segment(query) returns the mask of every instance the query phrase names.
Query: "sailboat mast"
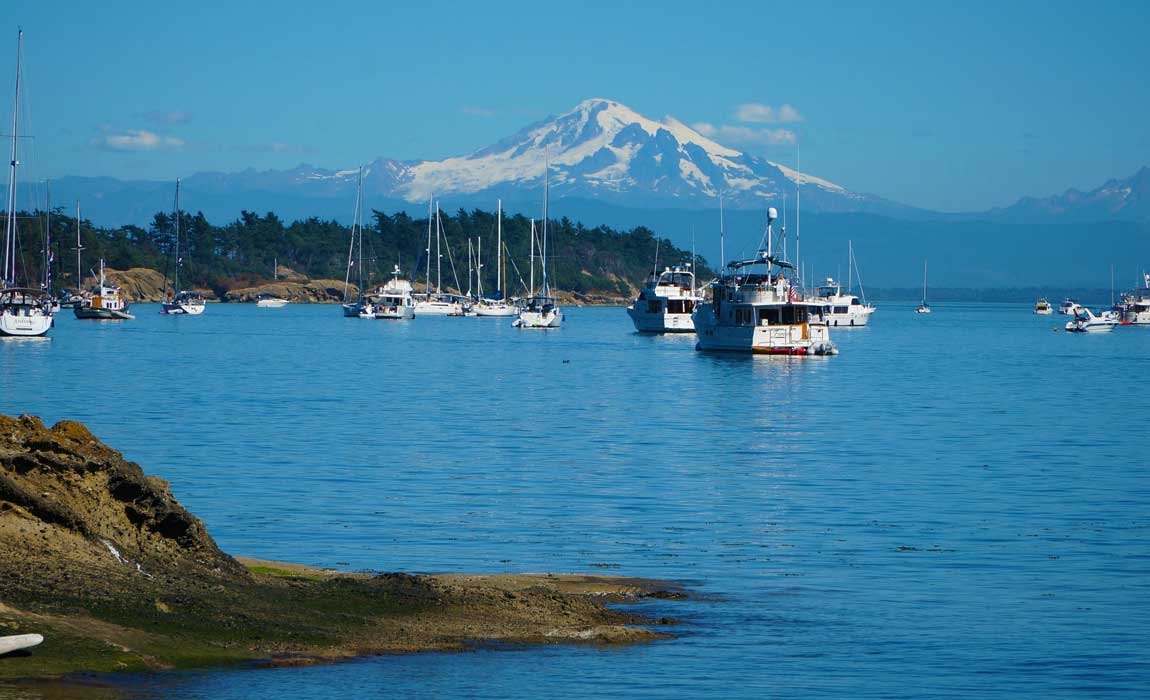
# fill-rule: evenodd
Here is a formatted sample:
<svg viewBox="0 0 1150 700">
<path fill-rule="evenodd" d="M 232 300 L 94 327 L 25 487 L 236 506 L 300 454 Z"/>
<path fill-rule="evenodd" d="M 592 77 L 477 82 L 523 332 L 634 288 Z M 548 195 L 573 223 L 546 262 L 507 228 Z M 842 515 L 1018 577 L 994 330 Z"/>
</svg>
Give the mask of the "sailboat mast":
<svg viewBox="0 0 1150 700">
<path fill-rule="evenodd" d="M 477 237 L 477 287 L 477 295 L 481 300 L 483 296 L 482 283 L 482 270 L 483 266 L 482 259 L 482 237 Z"/>
<path fill-rule="evenodd" d="M 180 213 L 179 195 L 180 187 L 180 180 L 178 177 L 176 181 L 175 198 L 175 240 L 174 265 L 173 296 L 179 292 L 179 270 L 181 262 L 179 253 Z"/>
<path fill-rule="evenodd" d="M 720 218 L 720 262 L 721 268 L 726 265 L 725 254 L 725 242 L 724 219 L 724 214 L 722 193 L 720 191 L 719 196 Z"/>
<path fill-rule="evenodd" d="M 52 178 L 44 180 L 45 209 L 44 215 L 44 292 L 52 291 Z M 1113 267 L 1111 267 L 1111 282 L 1113 282 Z"/>
<path fill-rule="evenodd" d="M 541 251 L 541 264 L 542 288 L 543 296 L 549 296 L 550 292 L 548 285 L 547 274 L 547 247 L 548 239 L 547 235 L 548 221 L 548 198 L 549 184 L 548 186 L 549 160 L 545 165 L 544 192 L 543 219 L 543 233 Z"/>
<path fill-rule="evenodd" d="M 530 280 L 530 296 L 535 296 L 534 277 L 535 244 L 536 240 L 536 232 L 535 221 L 531 219 L 530 246 L 530 253 L 529 260 L 530 272 L 529 276 Z"/>
<path fill-rule="evenodd" d="M 848 294 L 853 293 L 853 242 L 848 239 Z"/>
<path fill-rule="evenodd" d="M 430 292 L 430 262 L 431 240 L 433 216 L 432 217 L 433 198 L 429 196 L 428 223 L 428 234 L 426 252 L 425 250 L 426 264 L 425 293 L 429 298 Z"/>
<path fill-rule="evenodd" d="M 362 252 L 363 242 L 363 169 L 361 165 L 358 172 L 357 181 L 356 227 L 358 230 L 358 245 L 357 260 L 356 264 L 358 269 L 357 277 L 359 289 L 361 296 L 364 292 L 363 251 Z"/>
<path fill-rule="evenodd" d="M 18 36 L 18 44 L 12 129 L 9 187 L 7 209 L 6 234 L 2 278 L 0 286 L 15 285 L 15 218 L 16 174 L 18 162 L 18 116 L 21 70 L 23 32 L 19 29 Z"/>
<path fill-rule="evenodd" d="M 441 227 L 440 210 L 438 202 L 436 202 L 435 210 L 436 230 L 437 273 L 436 293 L 441 294 L 441 244 L 442 234 Z"/>
<path fill-rule="evenodd" d="M 76 205 L 76 262 L 77 266 L 76 287 L 76 294 L 81 293 L 82 281 L 81 253 L 82 249 L 81 238 L 81 228 L 80 224 L 81 218 L 81 212 L 79 200 L 77 200 Z"/>
<path fill-rule="evenodd" d="M 499 199 L 497 206 L 497 276 L 496 280 L 497 286 L 497 298 L 502 299 L 503 280 L 502 277 L 503 273 L 502 262 L 503 253 L 502 248 L 502 239 L 501 232 L 502 228 L 501 205 L 501 199 Z"/>
<path fill-rule="evenodd" d="M 801 257 L 800 253 L 801 235 L 801 167 L 800 149 L 796 142 L 796 222 L 795 226 L 796 250 L 796 267 L 800 270 L 799 277 L 799 284 L 800 288 L 805 288 L 805 268 L 800 267 Z"/>
</svg>

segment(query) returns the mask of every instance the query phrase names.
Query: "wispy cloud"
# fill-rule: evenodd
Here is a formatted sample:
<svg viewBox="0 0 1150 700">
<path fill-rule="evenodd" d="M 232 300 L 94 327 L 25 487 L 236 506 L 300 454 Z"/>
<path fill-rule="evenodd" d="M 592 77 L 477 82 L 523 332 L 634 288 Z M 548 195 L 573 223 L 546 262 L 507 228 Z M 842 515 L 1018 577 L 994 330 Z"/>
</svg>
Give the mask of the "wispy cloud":
<svg viewBox="0 0 1150 700">
<path fill-rule="evenodd" d="M 162 111 L 143 112 L 143 117 L 154 123 L 169 125 L 183 124 L 191 121 L 191 114 L 183 110 L 178 110 Z"/>
<path fill-rule="evenodd" d="M 801 122 L 803 118 L 796 108 L 789 104 L 785 104 L 778 108 L 763 104 L 753 103 L 738 105 L 735 111 L 735 119 L 740 122 L 749 123 L 786 123 Z"/>
<path fill-rule="evenodd" d="M 146 151 L 177 150 L 184 147 L 185 141 L 177 137 L 161 135 L 147 130 L 118 130 L 106 129 L 104 133 L 91 139 L 90 145 L 106 150 L 126 152 L 131 151 Z"/>
<path fill-rule="evenodd" d="M 496 115 L 496 111 L 492 109 L 479 106 L 469 105 L 461 107 L 460 111 L 464 114 L 472 116 L 487 117 L 492 117 Z"/>
<path fill-rule="evenodd" d="M 705 122 L 698 122 L 691 125 L 698 132 L 721 143 L 745 148 L 750 147 L 777 146 L 796 144 L 797 136 L 793 131 L 782 128 L 775 129 L 737 125 L 715 125 Z"/>
</svg>

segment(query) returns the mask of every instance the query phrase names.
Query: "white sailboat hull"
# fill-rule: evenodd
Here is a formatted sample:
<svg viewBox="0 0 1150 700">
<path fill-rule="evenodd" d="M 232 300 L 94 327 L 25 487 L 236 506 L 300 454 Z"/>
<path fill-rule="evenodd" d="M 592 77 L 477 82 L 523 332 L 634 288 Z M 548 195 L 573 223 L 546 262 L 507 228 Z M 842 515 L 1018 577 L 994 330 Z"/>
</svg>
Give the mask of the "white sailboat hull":
<svg viewBox="0 0 1150 700">
<path fill-rule="evenodd" d="M 479 303 L 474 308 L 476 316 L 485 317 L 512 317 L 518 315 L 518 309 L 510 305 L 501 303 L 493 304 L 487 304 Z"/>
<path fill-rule="evenodd" d="M 0 313 L 0 336 L 26 337 L 44 336 L 53 326 L 53 317 L 39 309 L 27 309 L 27 307 L 6 307 Z"/>
<path fill-rule="evenodd" d="M 257 308 L 280 308 L 290 303 L 287 299 L 264 299 L 258 300 L 256 304 Z"/>
<path fill-rule="evenodd" d="M 464 316 L 464 311 L 462 305 L 454 302 L 432 301 L 420 301 L 415 304 L 414 311 L 414 316 Z"/>
<path fill-rule="evenodd" d="M 160 313 L 171 315 L 199 315 L 203 313 L 205 309 L 205 305 L 187 304 L 181 304 L 170 302 L 164 302 Z"/>
<path fill-rule="evenodd" d="M 514 325 L 520 328 L 547 329 L 560 328 L 563 320 L 563 314 L 561 310 L 557 308 L 545 312 L 524 310 L 519 312 Z"/>
</svg>

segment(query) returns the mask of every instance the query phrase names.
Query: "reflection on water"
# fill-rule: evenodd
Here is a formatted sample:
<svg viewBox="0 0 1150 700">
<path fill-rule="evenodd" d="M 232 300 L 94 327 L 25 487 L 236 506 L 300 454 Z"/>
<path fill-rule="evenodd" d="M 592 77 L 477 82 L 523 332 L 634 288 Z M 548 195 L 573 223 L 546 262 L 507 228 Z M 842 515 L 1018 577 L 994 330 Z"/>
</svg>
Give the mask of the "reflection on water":
<svg viewBox="0 0 1150 700">
<path fill-rule="evenodd" d="M 140 304 L 136 321 L 102 326 L 61 318 L 49 343 L 1 345 L 0 410 L 84 419 L 100 437 L 173 484 L 174 491 L 230 552 L 351 569 L 451 571 L 603 571 L 686 580 L 702 593 L 698 600 L 647 608 L 685 620 L 675 641 L 628 649 L 557 648 L 380 658 L 331 667 L 170 675 L 130 691 L 145 698 L 316 698 L 338 687 L 348 696 L 442 697 L 446 695 L 587 697 L 942 696 L 1123 694 L 1150 681 L 1142 633 L 1150 625 L 1148 543 L 1150 488 L 1140 431 L 1117 430 L 1143 402 L 1150 357 L 1150 331 L 1123 328 L 1099 339 L 1051 333 L 1058 321 L 1030 315 L 1028 306 L 937 306 L 931 318 L 914 315 L 912 306 L 884 305 L 870 327 L 834 332 L 841 354 L 827 359 L 697 353 L 691 336 L 637 335 L 622 309 L 571 309 L 564 329 L 549 333 L 514 330 L 507 319 L 418 319 L 407 324 L 342 318 L 337 307 L 291 306 L 276 310 L 213 304 L 201 318 L 163 317 Z"/>
</svg>

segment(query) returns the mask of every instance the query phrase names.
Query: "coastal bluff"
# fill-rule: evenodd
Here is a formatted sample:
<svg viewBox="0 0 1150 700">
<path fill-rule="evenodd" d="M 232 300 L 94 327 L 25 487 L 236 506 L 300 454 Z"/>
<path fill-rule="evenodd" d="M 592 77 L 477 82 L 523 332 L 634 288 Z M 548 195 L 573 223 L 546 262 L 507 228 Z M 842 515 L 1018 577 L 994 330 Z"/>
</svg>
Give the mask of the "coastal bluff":
<svg viewBox="0 0 1150 700">
<path fill-rule="evenodd" d="M 483 643 L 545 644 L 566 643 L 622 644 L 652 641 L 670 635 L 650 628 L 667 622 L 609 608 L 605 603 L 677 598 L 683 594 L 673 583 L 578 574 L 414 575 L 399 573 L 349 573 L 298 565 L 233 557 L 220 550 L 202 522 L 179 504 L 166 481 L 150 475 L 102 442 L 80 423 L 65 420 L 47 428 L 38 417 L 0 415 L 0 635 L 40 633 L 46 640 L 32 651 L 0 656 L 0 681 L 59 677 L 78 672 L 130 672 L 240 663 L 302 665 L 372 654 L 467 649 Z"/>
</svg>

